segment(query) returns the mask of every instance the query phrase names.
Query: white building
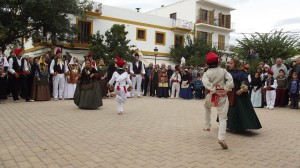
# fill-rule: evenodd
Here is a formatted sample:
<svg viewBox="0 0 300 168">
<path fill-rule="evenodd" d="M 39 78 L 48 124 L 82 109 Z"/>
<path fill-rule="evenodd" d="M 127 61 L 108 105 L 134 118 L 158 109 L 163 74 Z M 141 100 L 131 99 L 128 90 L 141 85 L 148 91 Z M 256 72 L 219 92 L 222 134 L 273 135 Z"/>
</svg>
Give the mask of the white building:
<svg viewBox="0 0 300 168">
<path fill-rule="evenodd" d="M 89 35 L 94 34 L 99 30 L 102 35 L 115 24 L 124 24 L 128 33 L 127 39 L 131 40 L 130 45 L 135 45 L 142 55 L 145 62 L 154 62 L 154 48 L 157 47 L 158 51 L 157 57 L 159 61 L 157 62 L 162 64 L 163 60 L 168 60 L 170 55 L 170 47 L 180 45 L 184 45 L 184 40 L 187 35 L 193 35 L 193 30 L 195 30 L 198 36 L 217 46 L 219 50 L 226 50 L 226 47 L 229 41 L 229 33 L 233 31 L 230 19 L 230 11 L 234 10 L 233 8 L 206 0 L 185 0 L 150 11 L 146 13 L 142 13 L 127 9 L 98 4 L 94 7 L 93 11 L 87 13 L 87 18 L 83 19 L 80 17 L 70 15 L 71 23 L 77 25 L 80 33 L 77 36 L 77 40 L 73 45 L 65 43 L 61 44 L 63 53 L 64 54 L 68 53 L 82 60 L 84 55 L 88 53 L 89 45 L 87 42 Z M 30 40 L 25 44 L 25 48 L 28 55 L 40 55 L 52 49 L 48 47 L 46 42 L 33 42 Z"/>
</svg>

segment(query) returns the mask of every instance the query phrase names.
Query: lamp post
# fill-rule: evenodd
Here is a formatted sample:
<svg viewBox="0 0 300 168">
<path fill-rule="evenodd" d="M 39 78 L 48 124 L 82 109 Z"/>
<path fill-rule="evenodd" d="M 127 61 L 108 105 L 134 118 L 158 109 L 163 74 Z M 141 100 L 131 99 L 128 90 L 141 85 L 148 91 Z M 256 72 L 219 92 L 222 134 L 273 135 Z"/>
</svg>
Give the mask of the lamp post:
<svg viewBox="0 0 300 168">
<path fill-rule="evenodd" d="M 156 63 L 156 59 L 158 52 L 157 46 L 156 48 L 155 46 L 154 52 L 155 60 L 155 65 Z"/>
</svg>

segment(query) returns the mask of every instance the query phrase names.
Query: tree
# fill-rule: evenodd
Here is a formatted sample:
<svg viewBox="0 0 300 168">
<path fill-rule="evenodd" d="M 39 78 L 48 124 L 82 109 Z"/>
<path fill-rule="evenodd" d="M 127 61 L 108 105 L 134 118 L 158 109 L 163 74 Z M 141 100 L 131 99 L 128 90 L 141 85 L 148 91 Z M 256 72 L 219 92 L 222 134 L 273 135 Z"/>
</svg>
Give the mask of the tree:
<svg viewBox="0 0 300 168">
<path fill-rule="evenodd" d="M 79 15 L 83 15 L 86 11 L 91 9 L 92 5 L 91 0 L 42 0 L 4 0 L 0 4 L 0 47 L 5 48 L 10 44 L 16 43 L 20 43 L 20 38 L 28 38 L 35 34 L 36 36 L 42 33 L 42 36 L 50 35 L 52 42 L 61 41 L 68 39 L 67 34 L 73 30 L 75 30 L 71 28 L 70 21 L 67 14 Z"/>
<path fill-rule="evenodd" d="M 90 52 L 92 53 L 94 61 L 95 60 L 99 60 L 97 59 L 103 58 L 105 62 L 109 62 L 109 58 L 107 54 L 106 53 L 106 49 L 107 51 L 106 45 L 104 43 L 104 36 L 100 34 L 100 31 L 99 31 L 94 35 L 92 35 L 90 42 L 91 43 Z"/>
<path fill-rule="evenodd" d="M 179 64 L 182 57 L 184 57 L 186 60 L 186 64 L 189 65 L 205 65 L 205 57 L 209 51 L 212 51 L 218 54 L 220 54 L 220 52 L 219 52 L 209 44 L 208 44 L 207 40 L 200 38 L 198 38 L 192 39 L 191 36 L 187 36 L 186 43 L 187 44 L 183 47 L 172 47 L 171 50 L 170 54 L 171 56 L 171 60 L 176 63 Z"/>
<path fill-rule="evenodd" d="M 133 59 L 133 55 L 134 51 L 131 49 L 136 46 L 132 45 L 129 45 L 130 41 L 127 37 L 128 31 L 125 30 L 125 25 L 116 24 L 112 26 L 111 29 L 105 32 L 105 39 L 107 50 L 107 54 L 108 58 L 112 58 L 114 55 L 118 55 L 119 57 L 123 58 L 128 61 L 132 61 Z"/>
<path fill-rule="evenodd" d="M 133 45 L 129 45 L 130 41 L 127 37 L 126 37 L 128 33 L 125 29 L 125 25 L 114 24 L 110 29 L 105 32 L 105 36 L 101 35 L 99 31 L 94 35 L 91 36 L 91 40 L 90 41 L 91 45 L 90 50 L 93 55 L 93 59 L 97 59 L 102 58 L 107 62 L 111 62 L 112 60 L 111 58 L 116 55 L 128 61 L 133 61 L 134 57 L 133 56 L 134 50 L 131 49 L 135 46 Z"/>
<path fill-rule="evenodd" d="M 275 30 L 268 33 L 263 34 L 257 32 L 253 34 L 252 34 L 248 38 L 244 33 L 244 38 L 241 40 L 237 40 L 238 44 L 238 46 L 233 50 L 238 53 L 241 58 L 247 59 L 251 59 L 256 56 L 257 56 L 262 60 L 269 60 L 273 58 L 279 57 L 283 59 L 286 59 L 296 55 L 298 53 L 297 49 L 297 45 L 299 41 L 299 38 L 286 32 L 282 32 L 284 31 L 282 30 L 279 31 Z"/>
</svg>

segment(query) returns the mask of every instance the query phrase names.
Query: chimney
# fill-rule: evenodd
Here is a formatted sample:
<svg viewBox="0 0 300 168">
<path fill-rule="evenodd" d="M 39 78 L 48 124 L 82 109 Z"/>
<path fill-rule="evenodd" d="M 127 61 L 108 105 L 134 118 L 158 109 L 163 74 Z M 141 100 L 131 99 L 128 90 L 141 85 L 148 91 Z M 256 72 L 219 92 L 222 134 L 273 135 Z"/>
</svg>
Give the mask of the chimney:
<svg viewBox="0 0 300 168">
<path fill-rule="evenodd" d="M 136 8 L 137 12 L 139 12 L 141 8 Z"/>
</svg>

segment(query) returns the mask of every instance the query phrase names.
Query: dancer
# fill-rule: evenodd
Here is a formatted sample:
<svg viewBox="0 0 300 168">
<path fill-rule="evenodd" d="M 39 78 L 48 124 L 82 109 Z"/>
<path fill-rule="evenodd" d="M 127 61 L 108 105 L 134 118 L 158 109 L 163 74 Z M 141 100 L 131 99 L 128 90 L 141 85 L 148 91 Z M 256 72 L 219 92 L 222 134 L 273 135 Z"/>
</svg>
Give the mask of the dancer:
<svg viewBox="0 0 300 168">
<path fill-rule="evenodd" d="M 108 84 L 108 87 L 111 88 L 113 87 L 114 82 L 116 82 L 114 88 L 114 92 L 116 96 L 116 100 L 118 105 L 118 114 L 122 114 L 124 113 L 123 109 L 123 105 L 125 102 L 127 98 L 127 91 L 131 91 L 132 89 L 131 84 L 132 86 L 132 83 L 129 77 L 131 76 L 124 70 L 124 66 L 126 63 L 125 61 L 119 58 L 116 63 L 117 67 L 117 71 L 113 73 L 113 75 L 111 79 Z M 126 88 L 126 83 L 128 83 L 130 87 L 129 86 L 127 90 Z"/>
<path fill-rule="evenodd" d="M 224 69 L 219 66 L 219 56 L 212 52 L 210 52 L 206 57 L 206 62 L 209 68 L 204 74 L 202 80 L 205 87 L 208 91 L 208 95 L 207 93 L 204 106 L 205 108 L 205 114 L 206 128 L 202 129 L 205 131 L 210 131 L 211 125 L 211 108 L 215 106 L 217 108 L 219 120 L 218 142 L 222 147 L 224 149 L 228 149 L 228 145 L 225 142 L 226 124 L 228 108 L 229 104 L 228 101 L 227 92 L 231 90 L 234 86 L 232 76 Z"/>
<path fill-rule="evenodd" d="M 227 124 L 227 128 L 233 131 L 244 131 L 248 129 L 258 129 L 262 128 L 259 120 L 256 114 L 248 94 L 248 78 L 247 74 L 241 68 L 239 60 L 233 59 L 228 62 L 228 71 L 231 75 L 233 79 L 234 83 L 234 88 L 228 94 L 229 102 L 228 117 Z"/>
</svg>

